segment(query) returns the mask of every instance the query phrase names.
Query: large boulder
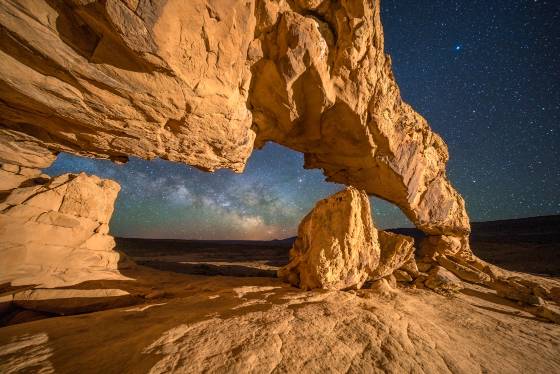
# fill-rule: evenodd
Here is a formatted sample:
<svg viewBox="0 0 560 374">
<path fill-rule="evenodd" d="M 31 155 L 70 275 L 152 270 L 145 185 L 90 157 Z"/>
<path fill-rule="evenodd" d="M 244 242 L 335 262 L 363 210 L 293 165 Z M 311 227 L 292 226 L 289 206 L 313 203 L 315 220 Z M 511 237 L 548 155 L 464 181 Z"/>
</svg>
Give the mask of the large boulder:
<svg viewBox="0 0 560 374">
<path fill-rule="evenodd" d="M 290 263 L 278 271 L 278 275 L 285 280 L 304 289 L 322 288 L 327 289 L 339 289 L 360 288 L 368 278 L 371 271 L 377 267 L 379 260 L 379 247 L 376 230 L 372 221 L 368 196 L 355 188 L 349 187 L 317 203 L 313 210 L 306 216 L 300 224 L 296 241 L 290 252 Z"/>
<path fill-rule="evenodd" d="M 39 285 L 43 287 L 57 287 L 77 284 L 87 280 L 102 279 L 127 279 L 117 271 L 121 255 L 113 249 L 115 244 L 112 236 L 108 235 L 108 224 L 113 212 L 114 202 L 121 187 L 115 182 L 83 174 L 67 174 L 48 180 L 44 183 L 13 189 L 0 204 L 0 255 L 3 259 L 0 263 L 0 283 L 10 282 L 13 286 L 24 285 Z"/>
</svg>

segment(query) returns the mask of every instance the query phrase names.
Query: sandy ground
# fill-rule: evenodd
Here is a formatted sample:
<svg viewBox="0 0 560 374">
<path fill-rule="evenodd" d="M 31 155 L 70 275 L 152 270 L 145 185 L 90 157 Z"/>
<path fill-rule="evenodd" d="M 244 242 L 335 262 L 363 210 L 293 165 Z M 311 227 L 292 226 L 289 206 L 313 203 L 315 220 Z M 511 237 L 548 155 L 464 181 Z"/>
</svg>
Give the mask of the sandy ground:
<svg viewBox="0 0 560 374">
<path fill-rule="evenodd" d="M 144 301 L 137 305 L 80 315 L 51 318 L 3 327 L 0 331 L 0 372 L 120 373 L 215 372 L 361 372 L 426 373 L 443 372 L 466 373 L 560 373 L 560 326 L 538 320 L 521 310 L 516 304 L 497 297 L 491 291 L 473 286 L 454 296 L 442 296 L 426 290 L 402 289 L 383 294 L 366 291 L 357 293 L 316 291 L 304 293 L 273 278 L 216 276 L 181 274 L 139 267 L 126 275 L 135 277 L 135 282 L 93 282 L 82 287 L 120 288 L 144 297 Z"/>
</svg>

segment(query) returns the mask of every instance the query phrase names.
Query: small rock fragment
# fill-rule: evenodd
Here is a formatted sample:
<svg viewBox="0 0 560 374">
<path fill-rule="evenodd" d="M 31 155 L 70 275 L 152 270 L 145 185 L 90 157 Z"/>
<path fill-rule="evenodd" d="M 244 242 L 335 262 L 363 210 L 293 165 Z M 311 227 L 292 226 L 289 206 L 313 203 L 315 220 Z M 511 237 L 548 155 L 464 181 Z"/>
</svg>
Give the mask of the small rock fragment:
<svg viewBox="0 0 560 374">
<path fill-rule="evenodd" d="M 414 257 L 414 242 L 413 238 L 403 235 L 401 235 L 386 231 L 379 231 L 378 235 L 379 239 L 380 253 L 379 265 L 372 273 L 370 277 L 374 280 L 382 278 L 392 274 L 395 270 L 400 268 Z"/>
<path fill-rule="evenodd" d="M 441 255 L 436 258 L 437 262 L 442 266 L 457 276 L 461 279 L 471 283 L 484 284 L 490 282 L 491 280 L 490 276 L 474 268 L 467 265 L 460 264 L 445 257 L 446 256 Z"/>
<path fill-rule="evenodd" d="M 459 278 L 458 278 L 452 273 L 448 271 L 444 268 L 440 266 L 434 266 L 430 271 L 428 277 L 424 283 L 426 287 L 427 287 L 435 291 L 452 291 L 452 292 L 461 290 L 463 288 L 463 284 Z"/>
</svg>

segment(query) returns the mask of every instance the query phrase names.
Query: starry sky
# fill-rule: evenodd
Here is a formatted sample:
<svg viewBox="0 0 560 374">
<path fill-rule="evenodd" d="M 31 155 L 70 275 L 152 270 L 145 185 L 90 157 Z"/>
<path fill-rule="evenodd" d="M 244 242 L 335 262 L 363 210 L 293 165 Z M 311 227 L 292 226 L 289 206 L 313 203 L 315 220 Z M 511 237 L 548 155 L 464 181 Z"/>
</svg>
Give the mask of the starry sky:
<svg viewBox="0 0 560 374">
<path fill-rule="evenodd" d="M 448 144 L 451 157 L 448 167 L 449 178 L 465 199 L 471 220 L 478 221 L 560 214 L 560 0 L 491 0 L 452 1 L 382 0 L 382 12 L 387 52 L 392 56 L 395 75 L 404 99 L 423 115 Z M 303 170 L 303 156 L 279 145 L 269 144 L 262 150 L 253 152 L 243 175 L 224 170 L 213 173 L 205 173 L 187 166 L 160 160 L 146 161 L 133 158 L 125 165 L 62 154 L 46 172 L 51 175 L 82 171 L 118 181 L 122 187 L 111 224 L 111 234 L 118 236 L 156 238 L 265 240 L 293 236 L 301 219 L 318 200 L 340 190 L 342 186 L 325 182 L 320 170 Z M 391 204 L 372 197 L 375 223 L 382 228 L 412 226 L 406 217 Z"/>
</svg>

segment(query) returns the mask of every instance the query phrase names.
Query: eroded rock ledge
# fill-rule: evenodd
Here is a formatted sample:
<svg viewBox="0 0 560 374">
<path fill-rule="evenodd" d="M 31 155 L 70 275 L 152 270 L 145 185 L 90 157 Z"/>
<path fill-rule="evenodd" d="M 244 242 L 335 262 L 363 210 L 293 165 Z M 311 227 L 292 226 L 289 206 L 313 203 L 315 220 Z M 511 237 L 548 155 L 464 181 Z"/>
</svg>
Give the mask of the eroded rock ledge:
<svg viewBox="0 0 560 374">
<path fill-rule="evenodd" d="M 427 288 L 440 293 L 450 293 L 465 289 L 463 282 L 479 285 L 497 291 L 498 296 L 519 302 L 529 313 L 560 324 L 560 289 L 557 282 L 521 274 L 514 274 L 487 263 L 473 256 L 465 256 L 461 246 L 446 241 L 446 245 L 435 246 L 441 250 L 428 252 L 420 250 L 415 257 L 414 240 L 410 237 L 376 229 L 372 221 L 369 201 L 365 192 L 349 187 L 319 202 L 303 220 L 298 228 L 298 236 L 290 252 L 290 263 L 278 271 L 278 276 L 285 281 L 303 289 L 318 288 L 336 290 L 359 289 L 368 281 L 367 288 L 371 288 L 380 293 L 391 293 L 397 282 L 416 288 Z M 429 237 L 424 242 L 429 241 L 434 239 Z"/>
</svg>

